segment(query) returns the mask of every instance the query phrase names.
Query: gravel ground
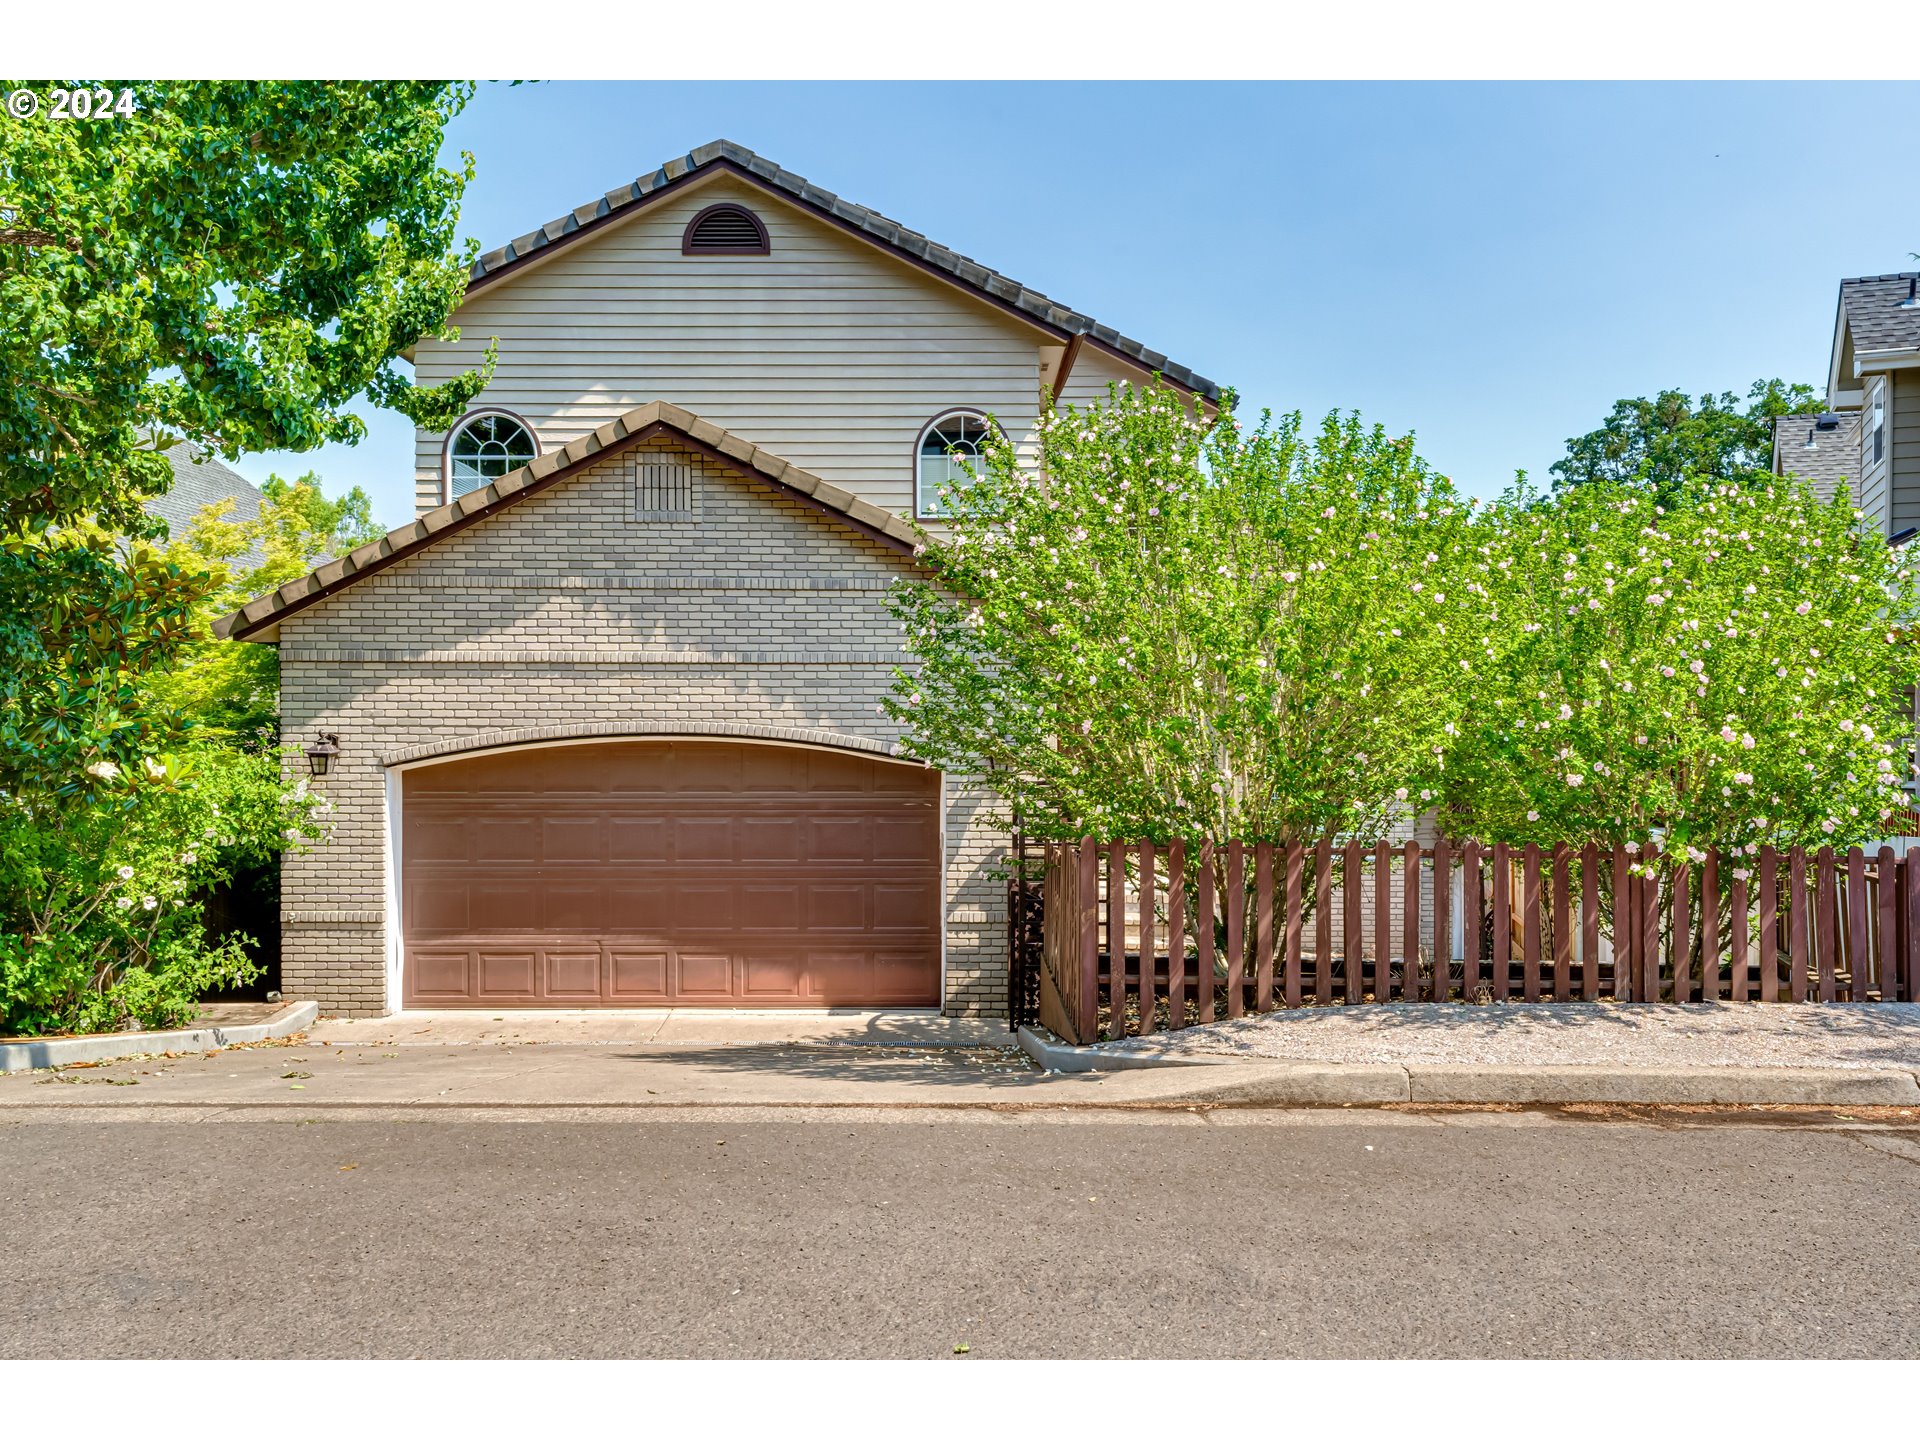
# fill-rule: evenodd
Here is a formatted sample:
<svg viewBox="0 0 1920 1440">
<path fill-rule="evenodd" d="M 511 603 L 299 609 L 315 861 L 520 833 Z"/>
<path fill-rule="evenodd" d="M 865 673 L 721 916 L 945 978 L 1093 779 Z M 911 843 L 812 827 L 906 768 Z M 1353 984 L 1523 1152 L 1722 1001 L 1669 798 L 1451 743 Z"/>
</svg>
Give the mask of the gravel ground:
<svg viewBox="0 0 1920 1440">
<path fill-rule="evenodd" d="M 1109 1043 L 1103 1049 L 1224 1055 L 1324 1062 L 1574 1065 L 1594 1064 L 1789 1067 L 1920 1068 L 1920 1004 L 1761 1005 L 1757 1004 L 1622 1005 L 1584 1003 L 1461 1006 L 1394 1004 L 1281 1011 Z"/>
</svg>

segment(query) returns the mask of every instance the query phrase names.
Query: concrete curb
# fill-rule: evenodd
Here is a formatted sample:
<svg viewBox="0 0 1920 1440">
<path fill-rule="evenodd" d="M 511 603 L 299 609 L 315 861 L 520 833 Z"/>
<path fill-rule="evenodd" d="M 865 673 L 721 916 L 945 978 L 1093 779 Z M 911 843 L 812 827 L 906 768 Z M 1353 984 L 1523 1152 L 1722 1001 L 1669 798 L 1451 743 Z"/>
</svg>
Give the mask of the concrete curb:
<svg viewBox="0 0 1920 1440">
<path fill-rule="evenodd" d="M 1050 1034 L 1022 1025 L 1017 1032 L 1017 1041 L 1021 1049 L 1043 1069 L 1055 1073 L 1083 1073 L 1149 1069 L 1209 1067 L 1241 1063 L 1231 1057 L 1203 1056 L 1173 1056 L 1164 1054 L 1101 1050 L 1096 1047 L 1076 1046 L 1054 1039 Z"/>
<path fill-rule="evenodd" d="M 1920 1106 L 1920 1079 L 1913 1071 L 1891 1068 L 1566 1065 L 1420 1065 L 1277 1061 L 1227 1056 L 1184 1056 L 1072 1046 L 1023 1026 L 1018 1036 L 1022 1049 L 1051 1074 L 1158 1071 L 1158 1078 L 1139 1075 L 1124 1082 L 1131 1100 L 1250 1105 L 1364 1105 L 1402 1103 L 1471 1104 L 1656 1104 Z"/>
<path fill-rule="evenodd" d="M 283 1037 L 309 1028 L 319 1016 L 318 1003 L 306 1001 L 287 1004 L 271 1019 L 261 1023 L 232 1026 L 208 1026 L 169 1031 L 131 1032 L 0 1043 L 0 1074 L 157 1053 L 204 1051 Z"/>
</svg>

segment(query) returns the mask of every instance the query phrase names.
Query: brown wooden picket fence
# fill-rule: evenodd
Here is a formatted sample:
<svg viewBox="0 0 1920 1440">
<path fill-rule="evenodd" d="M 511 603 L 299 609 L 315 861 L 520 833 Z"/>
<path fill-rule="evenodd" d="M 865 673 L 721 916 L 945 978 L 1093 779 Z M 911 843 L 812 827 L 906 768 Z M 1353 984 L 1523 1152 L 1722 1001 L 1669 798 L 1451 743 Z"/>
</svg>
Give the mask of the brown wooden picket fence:
<svg viewBox="0 0 1920 1440">
<path fill-rule="evenodd" d="M 1043 1024 L 1076 1044 L 1284 1007 L 1391 1001 L 1911 1001 L 1920 990 L 1920 857 L 1795 849 L 1689 859 L 1657 853 L 1463 843 L 1289 846 L 1235 841 L 1188 846 L 1088 840 L 1044 843 L 1039 1011 Z"/>
</svg>

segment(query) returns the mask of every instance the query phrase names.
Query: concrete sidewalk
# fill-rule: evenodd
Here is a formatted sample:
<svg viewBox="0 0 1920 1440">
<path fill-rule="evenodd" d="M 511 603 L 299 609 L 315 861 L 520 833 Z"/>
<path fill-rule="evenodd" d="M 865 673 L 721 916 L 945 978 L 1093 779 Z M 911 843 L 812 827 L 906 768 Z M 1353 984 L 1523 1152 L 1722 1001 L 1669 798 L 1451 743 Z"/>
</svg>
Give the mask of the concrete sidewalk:
<svg viewBox="0 0 1920 1440">
<path fill-rule="evenodd" d="M 528 1044 L 555 1045 L 627 1045 L 665 1047 L 795 1045 L 965 1047 L 1006 1047 L 1014 1042 L 1005 1021 L 950 1018 L 933 1011 L 871 1010 L 775 1010 L 753 1011 L 675 1008 L 622 1010 L 413 1011 L 388 1017 L 322 1020 L 309 1030 L 312 1041 L 334 1045 L 421 1046 Z"/>
</svg>

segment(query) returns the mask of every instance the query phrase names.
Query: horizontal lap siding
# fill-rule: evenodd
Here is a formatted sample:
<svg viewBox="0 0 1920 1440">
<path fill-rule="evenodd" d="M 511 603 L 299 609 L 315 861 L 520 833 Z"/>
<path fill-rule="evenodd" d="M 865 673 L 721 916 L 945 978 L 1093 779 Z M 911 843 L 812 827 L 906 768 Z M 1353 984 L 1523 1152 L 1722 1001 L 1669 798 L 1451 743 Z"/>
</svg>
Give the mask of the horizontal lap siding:
<svg viewBox="0 0 1920 1440">
<path fill-rule="evenodd" d="M 642 403 L 666 399 L 880 506 L 905 513 L 912 507 L 913 449 L 924 424 L 949 407 L 988 410 L 1029 454 L 1038 414 L 1039 336 L 987 305 L 751 187 L 724 177 L 697 187 L 476 294 L 454 317 L 463 337 L 452 345 L 423 340 L 415 352 L 420 383 L 438 384 L 478 360 L 492 336 L 501 344 L 494 380 L 478 402 L 521 413 L 551 449 Z M 681 235 L 692 214 L 721 200 L 738 200 L 759 214 L 771 232 L 769 256 L 682 256 Z M 417 451 L 417 502 L 422 511 L 440 503 L 442 435 L 421 434 Z"/>
<path fill-rule="evenodd" d="M 1920 526 L 1920 370 L 1895 371 L 1889 376 L 1892 392 L 1888 425 L 1888 434 L 1892 507 L 1890 534 Z"/>
<path fill-rule="evenodd" d="M 1891 517 L 1889 498 L 1889 468 L 1887 454 L 1877 462 L 1872 459 L 1871 416 L 1875 397 L 1878 393 L 1890 403 L 1887 421 L 1887 441 L 1890 454 L 1893 438 L 1894 415 L 1890 395 L 1884 390 L 1876 391 L 1875 384 L 1885 385 L 1885 377 L 1868 381 L 1856 449 L 1856 458 L 1860 480 L 1851 487 L 1855 505 L 1880 525 L 1884 534 L 1892 534 L 1887 527 Z"/>
</svg>

